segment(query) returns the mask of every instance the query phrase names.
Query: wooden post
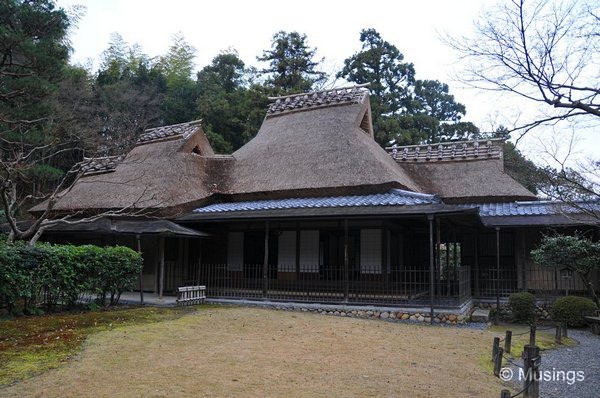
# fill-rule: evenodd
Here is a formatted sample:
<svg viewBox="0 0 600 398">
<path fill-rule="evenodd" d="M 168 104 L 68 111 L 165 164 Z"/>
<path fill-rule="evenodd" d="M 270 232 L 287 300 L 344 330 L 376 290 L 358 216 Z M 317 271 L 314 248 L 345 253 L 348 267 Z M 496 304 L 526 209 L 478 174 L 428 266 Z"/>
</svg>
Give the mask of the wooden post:
<svg viewBox="0 0 600 398">
<path fill-rule="evenodd" d="M 268 219 L 265 223 L 265 228 L 264 251 L 263 274 L 263 298 L 267 298 L 268 286 L 268 272 L 269 250 L 269 222 Z"/>
<path fill-rule="evenodd" d="M 434 278 L 434 217 L 431 213 L 427 217 L 429 224 L 429 257 L 430 289 L 430 321 L 432 325 L 434 322 L 434 293 L 435 295 Z"/>
<path fill-rule="evenodd" d="M 478 298 L 480 297 L 480 275 L 479 271 L 478 246 L 478 229 L 476 228 L 474 232 L 474 256 L 475 278 L 475 293 Z"/>
<path fill-rule="evenodd" d="M 555 339 L 555 343 L 558 344 L 562 344 L 562 329 L 560 323 L 556 325 Z"/>
<path fill-rule="evenodd" d="M 504 347 L 504 351 L 509 354 L 511 350 L 512 332 L 513 331 L 507 330 L 505 334 Z"/>
<path fill-rule="evenodd" d="M 198 239 L 197 243 L 199 247 L 198 262 L 197 276 L 197 280 L 196 284 L 199 285 L 201 284 L 202 261 L 202 249 L 203 251 L 202 244 L 202 240 Z M 208 278 L 206 278 L 204 284 L 208 285 Z M 207 287 L 208 290 L 208 286 Z"/>
<path fill-rule="evenodd" d="M 435 251 L 436 255 L 434 267 L 435 272 L 434 273 L 434 281 L 436 285 L 435 290 L 438 296 L 442 296 L 441 285 L 442 264 L 441 255 L 441 222 L 440 218 L 436 218 L 436 249 Z"/>
<path fill-rule="evenodd" d="M 300 225 L 298 222 L 296 225 L 296 241 L 295 264 L 295 268 L 296 280 L 299 281 L 300 279 L 300 246 L 301 242 L 300 237 Z"/>
<path fill-rule="evenodd" d="M 494 337 L 493 341 L 492 356 L 492 361 L 495 361 L 495 359 L 499 350 L 500 346 L 500 338 L 498 337 Z"/>
<path fill-rule="evenodd" d="M 499 377 L 500 376 L 500 372 L 502 365 L 503 352 L 503 348 L 499 346 L 498 351 L 496 356 L 494 359 L 494 367 L 493 371 L 495 376 Z"/>
<path fill-rule="evenodd" d="M 536 334 L 536 326 L 534 325 L 530 325 L 530 334 L 529 345 L 534 346 L 535 346 Z"/>
<path fill-rule="evenodd" d="M 165 239 L 162 235 L 159 238 L 159 259 L 160 263 L 159 276 L 159 299 L 163 298 L 164 281 L 165 261 L 165 255 L 164 251 L 165 247 Z"/>
<path fill-rule="evenodd" d="M 348 303 L 349 297 L 349 256 L 348 233 L 348 220 L 344 218 L 344 301 Z"/>
<path fill-rule="evenodd" d="M 564 337 L 568 337 L 568 326 L 566 322 L 563 322 L 562 325 L 562 336 Z"/>
<path fill-rule="evenodd" d="M 540 351 L 538 346 L 526 345 L 523 352 L 524 366 L 524 372 L 525 376 L 524 383 L 524 397 L 529 398 L 539 398 L 539 378 L 538 373 L 541 360 L 539 355 Z"/>
<path fill-rule="evenodd" d="M 499 322 L 500 308 L 500 228 L 496 226 L 496 285 L 496 306 L 495 323 L 497 326 Z"/>
<path fill-rule="evenodd" d="M 144 304 L 143 283 L 142 279 L 143 277 L 143 265 L 142 263 L 142 268 L 140 268 L 139 277 L 140 301 L 141 305 L 143 306 Z M 137 250 L 141 257 L 142 254 L 141 245 L 141 238 L 139 234 L 136 234 L 136 236 Z"/>
</svg>

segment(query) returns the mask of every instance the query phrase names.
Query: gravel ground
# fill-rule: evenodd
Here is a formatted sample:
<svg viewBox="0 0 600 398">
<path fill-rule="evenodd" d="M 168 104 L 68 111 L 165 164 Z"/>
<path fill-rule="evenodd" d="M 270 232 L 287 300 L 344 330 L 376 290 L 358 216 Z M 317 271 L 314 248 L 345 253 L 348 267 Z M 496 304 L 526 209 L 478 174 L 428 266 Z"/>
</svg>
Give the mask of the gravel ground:
<svg viewBox="0 0 600 398">
<path fill-rule="evenodd" d="M 557 381 L 540 381 L 540 392 L 542 397 L 546 397 L 597 398 L 600 394 L 600 336 L 592 334 L 589 330 L 569 330 L 569 336 L 579 342 L 579 345 L 572 347 L 563 347 L 556 349 L 543 352 L 540 369 L 552 373 L 554 370 L 559 371 L 582 371 L 585 379 L 582 381 L 577 380 L 577 374 L 575 374 L 576 380 L 570 384 L 566 381 L 561 380 Z"/>
<path fill-rule="evenodd" d="M 569 347 L 565 346 L 541 352 L 541 369 L 543 378 L 540 382 L 540 397 L 549 398 L 598 398 L 600 394 L 600 337 L 587 330 L 569 330 L 569 337 L 579 341 L 578 346 Z M 519 370 L 514 366 L 509 366 L 514 373 L 512 385 L 513 392 L 522 390 L 522 382 L 515 382 Z M 517 364 L 522 365 L 522 360 L 518 359 Z M 565 376 L 558 372 L 565 372 Z"/>
</svg>

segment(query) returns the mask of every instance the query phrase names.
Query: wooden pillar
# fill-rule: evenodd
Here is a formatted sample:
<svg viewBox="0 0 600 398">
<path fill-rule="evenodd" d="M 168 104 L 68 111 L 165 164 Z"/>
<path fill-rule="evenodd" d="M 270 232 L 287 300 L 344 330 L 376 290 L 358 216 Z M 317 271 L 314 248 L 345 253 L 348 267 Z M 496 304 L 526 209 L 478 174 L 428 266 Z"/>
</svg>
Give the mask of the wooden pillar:
<svg viewBox="0 0 600 398">
<path fill-rule="evenodd" d="M 199 285 L 202 283 L 201 273 L 202 271 L 202 239 L 198 239 L 197 242 L 199 248 L 198 261 L 198 266 L 196 278 L 196 284 Z M 205 279 L 205 285 L 208 285 L 208 283 Z"/>
<path fill-rule="evenodd" d="M 437 258 L 435 260 L 434 271 L 435 269 L 434 275 L 434 279 L 440 283 L 436 283 L 437 289 L 437 293 L 440 297 L 442 293 L 441 290 L 441 273 L 442 269 L 441 254 L 441 221 L 439 218 L 435 220 L 436 222 L 436 254 Z"/>
<path fill-rule="evenodd" d="M 517 287 L 520 291 L 524 289 L 524 264 L 526 257 L 526 245 L 525 241 L 527 238 L 527 232 L 520 229 L 515 229 L 513 235 L 514 256 L 517 275 Z"/>
<path fill-rule="evenodd" d="M 384 238 L 385 249 L 384 254 L 385 252 L 385 270 L 384 268 L 386 283 L 389 283 L 389 279 L 391 272 L 391 232 L 388 227 L 385 230 L 385 240 Z"/>
<path fill-rule="evenodd" d="M 435 295 L 434 286 L 434 225 L 434 217 L 431 213 L 427 217 L 429 224 L 429 255 L 430 287 L 430 321 L 433 325 L 434 321 L 434 293 Z"/>
<path fill-rule="evenodd" d="M 349 295 L 349 258 L 348 235 L 348 220 L 344 218 L 344 301 L 348 303 Z"/>
<path fill-rule="evenodd" d="M 162 299 L 163 295 L 164 284 L 165 262 L 165 255 L 164 251 L 165 247 L 165 239 L 162 235 L 159 239 L 159 299 Z"/>
<path fill-rule="evenodd" d="M 499 321 L 500 305 L 500 228 L 496 227 L 496 273 L 496 307 L 495 324 L 497 325 Z"/>
<path fill-rule="evenodd" d="M 140 268 L 139 277 L 140 301 L 141 305 L 144 305 L 143 283 L 143 264 L 142 262 L 142 267 Z M 139 234 L 136 234 L 136 236 L 137 250 L 141 257 L 142 254 L 141 243 L 141 238 Z"/>
<path fill-rule="evenodd" d="M 268 219 L 265 223 L 265 228 L 264 251 L 263 274 L 263 298 L 266 298 L 268 289 L 268 273 L 269 251 L 269 222 Z"/>
<path fill-rule="evenodd" d="M 194 277 L 192 267 L 190 267 L 189 256 L 189 238 L 183 238 L 183 265 L 184 277 L 185 285 L 193 285 Z"/>
<path fill-rule="evenodd" d="M 300 280 L 300 241 L 301 243 L 300 236 L 300 223 L 297 223 L 296 228 L 296 247 L 295 258 L 295 262 L 296 280 Z"/>
<path fill-rule="evenodd" d="M 480 297 L 480 271 L 479 267 L 478 248 L 478 228 L 475 228 L 474 233 L 474 260 L 475 282 L 475 293 L 476 297 Z"/>
<path fill-rule="evenodd" d="M 445 261 L 446 273 L 446 289 L 447 287 L 446 295 L 449 296 L 451 295 L 451 291 L 450 270 L 450 243 L 449 232 L 450 226 L 449 224 L 445 234 L 445 247 L 446 257 Z"/>
</svg>

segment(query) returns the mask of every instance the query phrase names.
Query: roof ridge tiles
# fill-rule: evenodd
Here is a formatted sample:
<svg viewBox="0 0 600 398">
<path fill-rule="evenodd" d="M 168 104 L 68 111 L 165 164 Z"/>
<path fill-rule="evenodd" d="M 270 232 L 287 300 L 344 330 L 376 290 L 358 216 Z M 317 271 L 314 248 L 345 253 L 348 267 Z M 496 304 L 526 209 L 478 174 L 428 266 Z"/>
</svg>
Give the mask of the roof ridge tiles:
<svg viewBox="0 0 600 398">
<path fill-rule="evenodd" d="M 356 103 L 360 103 L 368 93 L 368 84 L 350 86 L 305 93 L 300 93 L 277 97 L 269 97 L 270 102 L 267 112 L 267 116 L 269 116 L 298 111 L 324 107 Z"/>
<path fill-rule="evenodd" d="M 201 119 L 188 122 L 151 128 L 145 130 L 143 134 L 140 135 L 137 141 L 137 145 L 170 139 L 181 136 L 183 138 L 187 138 L 196 131 L 201 124 Z"/>
<path fill-rule="evenodd" d="M 457 141 L 452 141 L 436 143 L 403 146 L 393 145 L 385 148 L 392 157 L 397 163 L 410 162 L 425 162 L 448 161 L 474 160 L 495 159 L 500 159 L 503 153 L 501 145 L 505 139 L 496 139 Z"/>
</svg>

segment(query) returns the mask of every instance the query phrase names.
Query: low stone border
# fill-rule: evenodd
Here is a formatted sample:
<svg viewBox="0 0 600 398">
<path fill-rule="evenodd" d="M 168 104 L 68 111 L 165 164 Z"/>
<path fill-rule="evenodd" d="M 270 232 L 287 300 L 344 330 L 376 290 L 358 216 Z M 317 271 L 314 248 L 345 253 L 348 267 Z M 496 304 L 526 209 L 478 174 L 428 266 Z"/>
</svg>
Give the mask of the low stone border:
<svg viewBox="0 0 600 398">
<path fill-rule="evenodd" d="M 416 322 L 431 323 L 430 312 L 418 312 L 398 310 L 359 309 L 349 308 L 337 308 L 330 306 L 320 306 L 313 304 L 309 306 L 304 306 L 300 304 L 287 305 L 278 303 L 270 303 L 252 302 L 246 301 L 237 303 L 232 301 L 212 300 L 207 298 L 207 303 L 225 305 L 232 305 L 253 306 L 278 310 L 317 313 L 323 315 L 369 319 L 377 319 L 400 322 L 404 321 L 409 322 Z M 434 323 L 457 324 L 463 324 L 468 322 L 470 318 L 469 315 L 441 312 L 434 314 Z"/>
</svg>

